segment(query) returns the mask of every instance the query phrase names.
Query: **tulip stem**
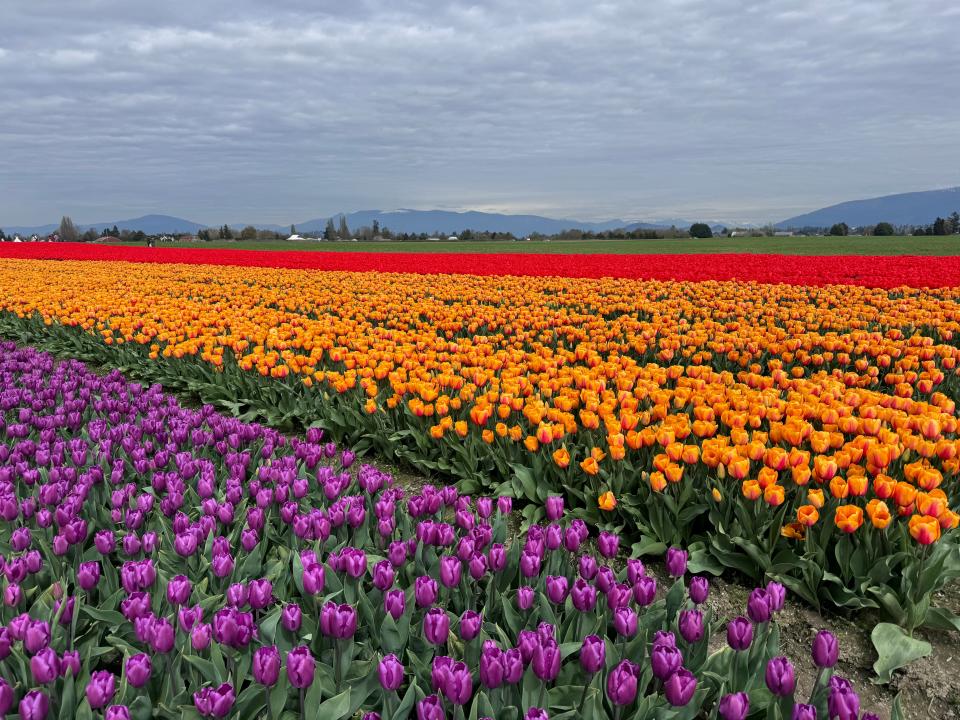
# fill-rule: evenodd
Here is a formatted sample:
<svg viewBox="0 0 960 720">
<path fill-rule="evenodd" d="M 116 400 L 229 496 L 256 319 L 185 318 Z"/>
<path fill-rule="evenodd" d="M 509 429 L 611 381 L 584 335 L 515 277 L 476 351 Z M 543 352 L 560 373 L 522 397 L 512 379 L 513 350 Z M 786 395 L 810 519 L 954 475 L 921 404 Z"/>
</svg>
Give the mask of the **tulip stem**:
<svg viewBox="0 0 960 720">
<path fill-rule="evenodd" d="M 300 710 L 300 716 L 301 720 L 306 720 L 305 694 L 305 688 L 299 688 Z"/>
<path fill-rule="evenodd" d="M 580 700 L 578 704 L 577 715 L 582 715 L 583 709 L 585 702 L 588 690 L 593 680 L 593 674 L 590 674 L 587 680 L 584 685 Z"/>
<path fill-rule="evenodd" d="M 273 716 L 271 704 L 270 699 L 270 692 L 269 688 L 265 684 L 264 689 L 265 706 L 267 713 L 268 719 L 273 720 Z"/>
<path fill-rule="evenodd" d="M 813 705 L 814 703 L 814 699 L 818 691 L 819 691 L 822 679 L 825 672 L 825 668 L 821 667 L 818 671 L 811 693 L 808 704 Z"/>
</svg>

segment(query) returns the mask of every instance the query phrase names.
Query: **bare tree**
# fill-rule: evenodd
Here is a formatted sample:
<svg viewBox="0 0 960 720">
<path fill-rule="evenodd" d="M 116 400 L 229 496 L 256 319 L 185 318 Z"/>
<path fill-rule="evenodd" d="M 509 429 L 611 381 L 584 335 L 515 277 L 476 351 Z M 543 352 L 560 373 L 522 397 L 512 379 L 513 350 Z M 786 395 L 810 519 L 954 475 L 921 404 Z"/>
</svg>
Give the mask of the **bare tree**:
<svg viewBox="0 0 960 720">
<path fill-rule="evenodd" d="M 75 225 L 69 216 L 63 216 L 59 228 L 59 237 L 62 242 L 77 242 L 79 237 L 79 233 Z"/>
</svg>

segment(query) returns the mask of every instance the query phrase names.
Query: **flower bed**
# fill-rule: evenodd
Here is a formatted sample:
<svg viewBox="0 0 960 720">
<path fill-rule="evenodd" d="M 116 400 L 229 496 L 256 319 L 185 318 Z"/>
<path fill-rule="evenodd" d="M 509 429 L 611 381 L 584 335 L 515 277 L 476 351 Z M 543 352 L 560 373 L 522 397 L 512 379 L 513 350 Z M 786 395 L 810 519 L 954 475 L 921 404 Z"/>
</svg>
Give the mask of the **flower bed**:
<svg viewBox="0 0 960 720">
<path fill-rule="evenodd" d="M 803 256 L 748 254 L 667 254 L 645 255 L 499 253 L 495 254 L 452 253 L 269 251 L 94 245 L 79 243 L 0 243 L 0 258 L 119 261 L 145 263 L 208 264 L 336 271 L 365 271 L 410 273 L 535 276 L 553 276 L 595 278 L 613 277 L 622 278 L 697 281 L 735 279 L 767 283 L 804 285 L 847 284 L 884 288 L 911 287 L 960 287 L 960 257 L 898 256 Z"/>
<path fill-rule="evenodd" d="M 546 525 L 532 525 L 523 538 L 508 539 L 504 519 L 510 499 L 469 498 L 450 486 L 409 494 L 371 466 L 355 467 L 353 453 L 325 442 L 317 429 L 297 440 L 214 413 L 213 408 L 185 409 L 158 389 L 129 383 L 115 372 L 99 377 L 77 362 L 55 363 L 51 356 L 4 342 L 0 347 L 0 545 L 5 579 L 0 634 L 0 715 L 17 708 L 23 720 L 51 717 L 104 718 L 295 717 L 338 720 L 366 711 L 366 718 L 520 717 L 689 718 L 705 713 L 727 720 L 763 717 L 859 719 L 859 698 L 849 682 L 832 674 L 839 650 L 835 637 L 821 632 L 812 645 L 812 661 L 820 670 L 811 697 L 797 698 L 795 666 L 779 653 L 776 619 L 786 592 L 777 582 L 752 591 L 743 616 L 727 620 L 703 611 L 710 583 L 689 574 L 687 554 L 673 547 L 665 556 L 671 587 L 659 588 L 637 557 L 622 562 L 617 534 L 602 533 L 590 544 L 588 526 L 566 513 L 562 497 L 545 501 Z M 726 644 L 710 653 L 710 637 L 725 631 Z"/>
<path fill-rule="evenodd" d="M 277 426 L 323 425 L 336 440 L 457 479 L 465 492 L 492 491 L 530 500 L 529 520 L 548 493 L 567 493 L 581 519 L 642 538 L 638 552 L 661 552 L 671 544 L 689 544 L 697 570 L 733 568 L 757 580 L 773 576 L 813 604 L 877 608 L 905 627 L 957 628 L 957 618 L 928 606 L 933 592 L 957 573 L 958 448 L 956 402 L 960 289 L 889 291 L 850 287 L 806 288 L 728 283 L 668 283 L 613 280 L 492 278 L 339 273 L 104 263 L 57 263 L 0 262 L 0 279 L 14 290 L 3 299 L 0 331 L 191 392 L 233 413 Z"/>
</svg>

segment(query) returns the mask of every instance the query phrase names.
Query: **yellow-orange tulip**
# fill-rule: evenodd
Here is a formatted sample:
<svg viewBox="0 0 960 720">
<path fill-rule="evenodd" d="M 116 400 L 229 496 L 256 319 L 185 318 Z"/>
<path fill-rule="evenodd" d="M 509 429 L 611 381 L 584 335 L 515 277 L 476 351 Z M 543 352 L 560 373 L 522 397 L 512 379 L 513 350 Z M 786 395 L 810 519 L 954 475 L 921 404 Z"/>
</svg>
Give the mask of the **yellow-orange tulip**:
<svg viewBox="0 0 960 720">
<path fill-rule="evenodd" d="M 553 460 L 556 465 L 561 468 L 564 469 L 568 467 L 570 463 L 570 454 L 564 446 L 555 451 L 552 455 Z"/>
<path fill-rule="evenodd" d="M 580 466 L 583 471 L 589 475 L 595 475 L 599 473 L 599 465 L 596 459 L 592 455 L 581 462 Z"/>
<path fill-rule="evenodd" d="M 835 515 L 835 523 L 838 528 L 846 533 L 853 533 L 863 525 L 863 512 L 860 507 L 853 505 L 842 505 L 837 508 Z"/>
<path fill-rule="evenodd" d="M 601 510 L 607 511 L 611 511 L 616 507 L 617 501 L 614 495 L 611 491 L 606 491 L 599 496 L 598 501 L 598 505 Z"/>
<path fill-rule="evenodd" d="M 908 523 L 909 533 L 919 544 L 928 545 L 933 543 L 940 539 L 941 535 L 941 528 L 937 518 L 927 515 L 912 515 Z"/>
<path fill-rule="evenodd" d="M 807 527 L 813 526 L 819 519 L 819 512 L 815 506 L 809 504 L 800 506 L 797 512 L 798 522 Z"/>
</svg>

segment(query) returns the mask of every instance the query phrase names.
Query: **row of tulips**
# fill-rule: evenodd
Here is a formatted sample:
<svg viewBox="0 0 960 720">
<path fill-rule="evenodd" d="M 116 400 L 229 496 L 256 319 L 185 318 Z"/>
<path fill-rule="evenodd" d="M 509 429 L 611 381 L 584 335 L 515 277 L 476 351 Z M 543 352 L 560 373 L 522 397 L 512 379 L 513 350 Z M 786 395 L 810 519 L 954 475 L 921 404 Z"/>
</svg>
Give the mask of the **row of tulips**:
<svg viewBox="0 0 960 720">
<path fill-rule="evenodd" d="M 849 682 L 833 673 L 840 651 L 835 637 L 822 632 L 813 639 L 812 660 L 820 672 L 809 696 L 797 697 L 796 667 L 780 653 L 776 616 L 785 603 L 786 589 L 775 581 L 751 592 L 744 616 L 725 621 L 709 611 L 710 582 L 690 574 L 688 553 L 671 547 L 664 562 L 672 581 L 662 587 L 637 557 L 625 558 L 618 534 L 596 535 L 555 496 L 545 502 L 545 522 L 532 524 L 521 538 L 507 538 L 510 498 L 470 498 L 450 486 L 408 491 L 311 430 L 300 440 L 216 414 L 211 408 L 186 409 L 159 390 L 129 383 L 117 373 L 98 376 L 77 362 L 58 363 L 41 352 L 4 343 L 0 348 L 0 546 L 4 584 L 0 645 L 0 713 L 26 720 L 50 718 L 348 718 L 546 717 L 695 718 L 705 713 L 728 720 L 752 717 L 869 719 Z M 717 631 L 726 633 L 726 644 L 710 641 Z"/>
<path fill-rule="evenodd" d="M 549 493 L 565 492 L 581 518 L 643 539 L 640 551 L 656 553 L 675 543 L 692 547 L 698 570 L 736 569 L 756 580 L 773 576 L 813 605 L 878 608 L 906 628 L 960 629 L 960 618 L 929 605 L 935 592 L 959 573 L 960 445 L 955 397 L 960 388 L 958 291 L 745 285 L 736 283 L 672 283 L 556 278 L 537 279 L 300 272 L 216 267 L 192 268 L 110 263 L 59 263 L 54 276 L 45 262 L 0 262 L 0 276 L 18 290 L 3 299 L 0 332 L 191 392 L 233 414 L 285 428 L 318 424 L 359 453 L 374 450 L 430 473 L 453 477 L 462 491 L 511 495 L 529 502 L 528 522 Z"/>
</svg>

